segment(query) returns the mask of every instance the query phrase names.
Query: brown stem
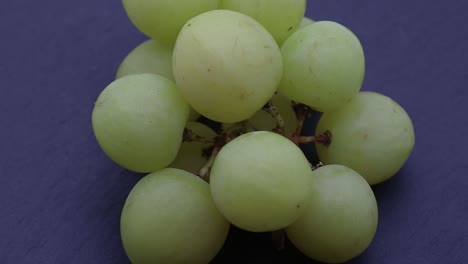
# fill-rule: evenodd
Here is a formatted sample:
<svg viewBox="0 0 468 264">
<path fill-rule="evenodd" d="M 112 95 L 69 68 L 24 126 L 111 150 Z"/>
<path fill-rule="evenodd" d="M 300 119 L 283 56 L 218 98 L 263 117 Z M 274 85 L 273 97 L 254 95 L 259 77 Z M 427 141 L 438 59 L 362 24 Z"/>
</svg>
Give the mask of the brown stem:
<svg viewBox="0 0 468 264">
<path fill-rule="evenodd" d="M 319 162 L 319 163 L 315 165 L 315 166 L 309 163 L 310 166 L 312 170 L 315 170 L 323 166 L 324 164 L 321 162 Z"/>
<path fill-rule="evenodd" d="M 299 136 L 297 139 L 298 144 L 306 144 L 310 143 L 317 142 L 317 140 L 315 136 Z"/>
<path fill-rule="evenodd" d="M 199 173 L 198 173 L 201 178 L 206 181 L 209 182 L 209 179 L 211 168 L 218 153 L 219 153 L 220 147 L 215 145 L 211 153 L 210 157 L 205 165 L 200 169 Z"/>
<path fill-rule="evenodd" d="M 205 137 L 198 135 L 194 132 L 191 130 L 187 128 L 185 128 L 183 136 L 183 141 L 188 142 L 198 142 L 210 144 L 215 143 L 215 138 L 211 138 Z"/>
<path fill-rule="evenodd" d="M 243 121 L 243 122 L 236 123 L 221 134 L 220 137 L 222 138 L 222 142 L 220 142 L 218 143 L 223 145 L 229 142 L 235 138 L 247 132 L 248 131 L 247 122 Z"/>
<path fill-rule="evenodd" d="M 210 172 L 216 157 L 222 147 L 230 141 L 247 131 L 247 128 L 245 122 L 241 122 L 235 124 L 229 128 L 220 135 L 214 138 L 212 142 L 215 144 L 205 151 L 211 151 L 207 162 L 199 171 L 198 175 L 203 179 L 209 183 Z"/>
<path fill-rule="evenodd" d="M 326 146 L 330 145 L 331 141 L 331 132 L 327 130 L 323 133 L 316 136 L 301 136 L 295 137 L 293 141 L 294 141 L 300 144 L 304 144 L 313 143 L 313 142 L 322 144 Z"/>
<path fill-rule="evenodd" d="M 298 124 L 296 129 L 294 133 L 294 135 L 299 136 L 301 135 L 304 123 L 306 118 L 310 112 L 311 111 L 309 107 L 303 104 L 299 104 L 294 107 L 297 109 L 297 114 Z"/>
<path fill-rule="evenodd" d="M 275 131 L 279 132 L 279 133 L 284 135 L 285 133 L 285 127 L 284 120 L 281 115 L 277 107 L 273 104 L 271 100 L 267 103 L 267 105 L 266 110 L 272 115 L 275 120 L 277 125 L 276 126 Z"/>
</svg>

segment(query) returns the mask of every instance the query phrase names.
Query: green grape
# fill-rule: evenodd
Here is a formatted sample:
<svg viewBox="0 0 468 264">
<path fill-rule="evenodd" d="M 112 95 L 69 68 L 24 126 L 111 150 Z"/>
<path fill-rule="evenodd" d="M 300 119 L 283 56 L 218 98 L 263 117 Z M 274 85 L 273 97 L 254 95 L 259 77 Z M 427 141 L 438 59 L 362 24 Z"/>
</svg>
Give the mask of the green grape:
<svg viewBox="0 0 468 264">
<path fill-rule="evenodd" d="M 259 22 L 270 32 L 280 46 L 287 38 L 288 38 L 299 24 L 305 13 L 306 7 L 306 0 L 221 0 L 221 7 L 227 9 L 243 13 L 250 16 Z"/>
<path fill-rule="evenodd" d="M 118 69 L 116 76 L 116 78 L 120 78 L 124 76 L 132 74 L 151 73 L 161 76 L 173 81 L 175 80 L 173 75 L 172 64 L 172 59 L 173 49 L 154 40 L 150 39 L 142 43 L 129 53 L 125 58 Z"/>
<path fill-rule="evenodd" d="M 294 101 L 305 104 L 318 111 L 325 112 L 336 109 L 352 99 L 359 92 L 364 78 L 365 62 L 363 50 L 359 41 L 353 33 L 343 26 L 337 23 L 329 21 L 322 21 L 314 23 L 296 31 L 282 46 L 283 63 L 284 71 L 282 80 L 278 90 L 283 95 Z"/>
<path fill-rule="evenodd" d="M 291 133 L 295 132 L 298 122 L 296 114 L 291 101 L 285 97 L 279 94 L 277 94 L 272 97 L 272 102 L 278 109 L 281 115 L 284 120 L 285 126 L 285 130 L 287 133 Z M 252 127 L 253 127 L 257 130 L 270 131 L 275 128 L 277 124 L 276 121 L 270 113 L 264 110 L 259 110 L 255 115 L 248 120 Z"/>
<path fill-rule="evenodd" d="M 286 229 L 286 233 L 291 242 L 303 253 L 313 259 L 328 263 L 342 263 L 359 255 L 368 248 L 376 232 L 378 221 L 378 210 L 376 200 L 372 190 L 364 178 L 354 171 L 344 166 L 338 165 L 329 165 L 321 167 L 314 171 L 313 190 L 305 213 L 294 223 Z"/>
<path fill-rule="evenodd" d="M 194 141 L 192 142 L 183 142 L 180 148 L 176 158 L 172 163 L 170 167 L 182 169 L 193 173 L 197 174 L 200 169 L 205 165 L 208 160 L 203 154 L 203 150 L 209 147 L 209 144 Z M 186 127 L 192 131 L 196 134 L 208 138 L 213 138 L 217 135 L 212 129 L 205 125 L 201 123 L 197 122 L 188 122 Z"/>
<path fill-rule="evenodd" d="M 210 185 L 213 198 L 219 210 L 231 223 L 245 230 L 255 232 L 263 232 L 281 229 L 293 223 L 305 210 L 310 190 L 310 182 L 312 178 L 312 171 L 307 160 L 301 150 L 291 141 L 283 136 L 272 132 L 258 131 L 244 134 L 231 141 L 222 148 L 215 160 L 210 175 Z"/>
<path fill-rule="evenodd" d="M 187 21 L 195 16 L 210 10 L 218 9 L 218 0 L 199 0 L 195 1 L 191 0 L 122 0 L 124 8 L 129 18 L 132 22 L 141 32 L 154 39 L 171 46 L 174 44 L 179 32 Z"/>
<path fill-rule="evenodd" d="M 238 122 L 249 118 L 265 104 L 272 97 L 281 78 L 282 72 L 281 54 L 279 48 L 270 34 L 255 20 L 243 14 L 227 10 L 216 10 L 207 12 L 188 21 L 181 31 L 176 43 L 174 51 L 173 64 L 174 73 L 177 85 L 188 102 L 196 111 L 210 119 L 220 122 L 229 123 Z"/>
<path fill-rule="evenodd" d="M 323 114 L 316 128 L 316 134 L 320 134 L 328 130 L 332 133 L 331 143 L 328 147 L 321 144 L 316 144 L 318 155 L 321 161 L 326 164 L 341 164 L 349 167 L 361 174 L 370 184 L 376 184 L 391 178 L 404 164 L 412 151 L 415 142 L 413 125 L 405 110 L 394 101 L 386 96 L 372 92 L 361 92 L 350 102 L 336 111 Z"/>
<path fill-rule="evenodd" d="M 315 21 L 307 17 L 303 17 L 297 29 L 300 29 L 305 27 L 311 24 L 315 23 Z"/>
<path fill-rule="evenodd" d="M 154 40 L 147 40 L 138 46 L 128 54 L 119 67 L 116 76 L 117 79 L 131 74 L 152 73 L 166 78 L 172 81 L 174 81 L 172 66 L 172 61 L 173 49 Z M 192 107 L 190 110 L 189 121 L 195 121 L 200 115 Z"/>
<path fill-rule="evenodd" d="M 92 123 L 94 132 L 98 142 L 102 149 L 113 161 L 130 170 L 138 172 L 153 172 L 169 165 L 175 158 L 181 143 L 184 129 L 189 113 L 189 107 L 173 82 L 161 76 L 150 74 L 139 74 L 137 75 L 129 75 L 114 81 L 102 91 L 95 104 L 92 115 Z"/>
<path fill-rule="evenodd" d="M 148 175 L 141 179 L 129 194 L 121 215 L 121 235 L 124 248 L 131 262 L 135 264 L 151 264 L 160 263 L 183 264 L 207 264 L 214 258 L 225 242 L 229 229 L 229 222 L 219 213 L 212 199 L 208 184 L 193 174 L 177 169 L 166 168 Z"/>
</svg>

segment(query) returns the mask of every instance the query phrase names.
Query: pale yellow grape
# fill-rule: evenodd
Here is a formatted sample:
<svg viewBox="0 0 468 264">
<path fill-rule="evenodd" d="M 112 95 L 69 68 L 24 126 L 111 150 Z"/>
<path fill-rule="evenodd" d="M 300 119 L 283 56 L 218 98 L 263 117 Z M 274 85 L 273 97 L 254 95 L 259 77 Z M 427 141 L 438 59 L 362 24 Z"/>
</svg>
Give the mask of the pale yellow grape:
<svg viewBox="0 0 468 264">
<path fill-rule="evenodd" d="M 218 0 L 176 0 L 123 0 L 123 5 L 128 16 L 134 25 L 142 32 L 151 38 L 171 46 L 174 44 L 179 33 L 183 26 L 187 21 L 195 16 L 210 10 L 218 9 Z"/>
<path fill-rule="evenodd" d="M 153 172 L 169 165 L 175 158 L 181 144 L 184 129 L 189 113 L 189 107 L 173 82 L 163 77 L 152 74 L 138 74 L 136 75 L 129 75 L 116 80 L 104 89 L 96 101 L 92 115 L 92 122 L 94 133 L 99 144 L 105 153 L 115 162 L 127 169 L 138 172 Z"/>
<path fill-rule="evenodd" d="M 328 130 L 332 133 L 331 145 L 327 146 L 316 144 L 318 155 L 321 161 L 327 164 L 340 164 L 348 166 L 360 174 L 371 184 L 376 184 L 391 178 L 405 163 L 413 149 L 415 141 L 414 129 L 410 118 L 403 108 L 389 97 L 373 92 L 361 92 L 350 102 L 338 110 L 323 114 L 317 125 L 316 135 Z"/>
<path fill-rule="evenodd" d="M 331 263 L 343 263 L 361 254 L 370 244 L 375 234 L 378 223 L 378 210 L 376 200 L 372 190 L 363 177 L 354 171 L 344 166 L 338 165 L 326 165 L 314 171 L 314 182 L 306 211 L 295 223 L 286 228 L 286 234 L 293 244 L 303 253 L 309 257 L 322 262 Z"/>
<path fill-rule="evenodd" d="M 130 74 L 152 73 L 166 78 L 174 82 L 172 63 L 173 48 L 167 45 L 162 44 L 155 40 L 150 39 L 140 44 L 128 54 L 122 62 L 117 71 L 116 76 L 117 79 Z M 192 121 L 196 120 L 200 116 L 196 111 L 191 108 L 190 113 L 189 120 Z"/>
<path fill-rule="evenodd" d="M 283 63 L 284 70 L 282 80 L 278 90 L 283 95 L 294 101 L 305 104 L 318 111 L 325 112 L 336 109 L 348 102 L 359 92 L 364 78 L 365 66 L 365 60 L 362 47 L 356 36 L 347 28 L 337 23 L 329 21 L 319 21 L 304 27 L 298 30 L 291 36 L 287 40 L 282 47 Z"/>
<path fill-rule="evenodd" d="M 229 228 L 229 223 L 218 211 L 212 199 L 208 184 L 193 174 L 177 169 L 167 168 L 146 176 L 139 181 L 130 193 L 127 199 L 121 215 L 121 236 L 126 253 L 133 264 L 152 264 L 159 263 L 182 264 L 207 264 L 214 258 L 223 245 L 227 236 Z"/>
<path fill-rule="evenodd" d="M 128 54 L 122 62 L 117 71 L 116 78 L 120 78 L 127 75 L 145 73 L 152 73 L 166 78 L 175 81 L 172 68 L 172 58 L 173 50 L 170 46 L 164 45 L 157 41 L 151 39 L 145 41 L 139 45 Z"/>
<path fill-rule="evenodd" d="M 207 157 L 203 156 L 203 150 L 209 147 L 210 144 L 193 141 L 191 142 L 184 142 L 182 143 L 176 158 L 172 163 L 170 167 L 182 169 L 192 173 L 197 174 L 201 168 L 205 165 L 208 160 Z M 213 130 L 207 126 L 201 123 L 197 122 L 188 122 L 186 127 L 192 131 L 196 134 L 208 138 L 215 138 L 217 134 Z"/>
<path fill-rule="evenodd" d="M 248 119 L 266 103 L 272 97 L 281 78 L 282 66 L 280 50 L 270 33 L 253 19 L 243 14 L 227 10 L 217 10 L 207 12 L 196 17 L 187 22 L 180 33 L 174 48 L 173 67 L 177 85 L 188 102 L 199 113 L 215 121 L 227 123 L 233 123 Z"/>
<path fill-rule="evenodd" d="M 221 7 L 246 14 L 257 20 L 259 22 L 271 33 L 279 45 L 280 45 L 292 34 L 299 24 L 305 13 L 306 7 L 306 0 L 221 0 Z"/>
<path fill-rule="evenodd" d="M 291 141 L 283 136 L 272 132 L 258 131 L 241 135 L 224 146 L 220 151 L 214 162 L 210 176 L 210 186 L 215 203 L 223 215 L 233 224 L 245 230 L 255 232 L 263 232 L 281 229 L 289 225 L 305 212 L 311 189 L 312 171 L 306 158 L 300 149 Z"/>
</svg>

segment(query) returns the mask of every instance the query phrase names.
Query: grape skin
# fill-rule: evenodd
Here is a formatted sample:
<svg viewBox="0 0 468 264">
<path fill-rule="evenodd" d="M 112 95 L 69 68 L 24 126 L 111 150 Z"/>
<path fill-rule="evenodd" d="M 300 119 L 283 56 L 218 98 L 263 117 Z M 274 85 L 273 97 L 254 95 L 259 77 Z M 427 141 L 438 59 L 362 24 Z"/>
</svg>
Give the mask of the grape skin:
<svg viewBox="0 0 468 264">
<path fill-rule="evenodd" d="M 210 262 L 222 247 L 227 236 L 230 225 L 216 208 L 211 196 L 208 184 L 195 175 L 181 170 L 168 168 L 148 175 L 141 179 L 130 193 L 125 203 L 121 217 L 121 237 L 126 252 L 133 264 L 141 264 L 168 263 L 175 264 L 206 264 Z"/>
<path fill-rule="evenodd" d="M 309 182 L 312 178 L 312 171 L 307 160 L 302 152 L 292 141 L 276 133 L 264 131 L 257 131 L 244 134 L 225 145 L 218 154 L 214 162 L 210 176 L 210 186 L 215 203 L 223 215 L 233 224 L 245 230 L 255 232 L 263 232 L 277 230 L 285 227 L 292 223 L 305 211 L 306 203 L 310 190 Z"/>
<path fill-rule="evenodd" d="M 415 142 L 414 129 L 411 120 L 403 108 L 390 98 L 374 92 L 360 92 L 351 102 L 334 112 L 324 113 L 317 125 L 316 135 L 328 130 L 332 135 L 331 145 L 327 146 L 316 144 L 318 155 L 321 161 L 326 164 L 340 164 L 348 166 L 362 175 L 372 186 L 393 177 L 404 164 L 412 151 Z"/>
<path fill-rule="evenodd" d="M 282 0 L 222 0 L 221 7 L 227 9 L 243 13 L 250 16 L 259 22 L 270 32 L 280 46 L 288 38 L 299 24 L 305 13 L 306 7 L 306 0 L 290 0 L 286 1 Z"/>
<path fill-rule="evenodd" d="M 103 151 L 115 162 L 123 167 L 136 172 L 153 172 L 169 165 L 175 158 L 181 143 L 184 129 L 189 113 L 189 107 L 173 82 L 163 77 L 152 74 L 140 74 L 136 75 L 129 75 L 114 81 L 104 89 L 97 99 L 92 115 L 93 130 L 97 140 Z"/>
<path fill-rule="evenodd" d="M 197 15 L 204 13 L 204 12 L 218 8 L 218 0 L 176 0 L 178 1 L 170 0 L 123 0 L 123 6 L 131 22 L 143 33 L 151 38 L 156 40 L 169 46 L 173 46 L 180 31 L 185 23 L 190 19 Z"/>
<path fill-rule="evenodd" d="M 145 41 L 132 50 L 125 58 L 120 65 L 116 74 L 116 79 L 132 74 L 151 73 L 164 77 L 172 81 L 175 81 L 172 68 L 172 61 L 173 49 L 155 40 L 150 39 Z"/>
<path fill-rule="evenodd" d="M 120 65 L 116 74 L 116 80 L 127 75 L 135 74 L 150 73 L 162 76 L 172 81 L 175 81 L 173 74 L 172 63 L 173 49 L 154 40 L 150 39 L 150 40 L 145 41 L 132 50 L 125 58 Z M 189 122 L 197 120 L 201 115 L 192 108 L 190 108 Z"/>
<path fill-rule="evenodd" d="M 359 92 L 364 78 L 365 60 L 362 47 L 356 36 L 347 28 L 337 23 L 329 21 L 319 21 L 304 27 L 296 31 L 284 44 L 281 49 L 283 60 L 283 74 L 281 83 L 278 88 L 278 92 L 296 102 L 305 104 L 314 109 L 321 112 L 331 111 L 340 107 L 352 99 Z"/>
<path fill-rule="evenodd" d="M 234 123 L 248 119 L 265 104 L 272 97 L 281 78 L 282 70 L 281 54 L 279 48 L 270 34 L 257 22 L 248 16 L 228 10 L 216 10 L 207 12 L 188 21 L 180 33 L 174 50 L 173 63 L 174 73 L 177 85 L 188 102 L 196 111 L 210 119 L 224 123 Z"/>
<path fill-rule="evenodd" d="M 378 221 L 378 210 L 376 200 L 372 190 L 363 177 L 354 171 L 344 166 L 338 165 L 326 165 L 315 170 L 312 191 L 306 212 L 294 223 L 286 229 L 286 234 L 293 244 L 303 253 L 313 259 L 328 263 L 343 263 L 361 254 L 370 244 L 376 232 Z"/>
</svg>

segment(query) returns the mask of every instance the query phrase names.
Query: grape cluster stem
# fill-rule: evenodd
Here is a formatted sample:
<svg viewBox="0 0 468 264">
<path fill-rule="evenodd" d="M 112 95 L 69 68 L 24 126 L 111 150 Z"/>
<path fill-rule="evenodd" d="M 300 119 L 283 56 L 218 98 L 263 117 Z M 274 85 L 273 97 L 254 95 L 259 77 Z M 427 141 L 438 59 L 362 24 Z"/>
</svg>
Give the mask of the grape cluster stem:
<svg viewBox="0 0 468 264">
<path fill-rule="evenodd" d="M 278 133 L 279 133 L 288 138 L 297 145 L 301 144 L 316 143 L 320 143 L 327 146 L 331 143 L 331 131 L 326 131 L 322 134 L 314 136 L 302 136 L 302 131 L 305 120 L 313 114 L 314 110 L 307 106 L 303 104 L 295 104 L 294 107 L 296 111 L 297 115 L 298 124 L 293 134 L 289 134 L 285 132 L 284 124 L 284 120 L 278 110 L 271 101 L 267 105 L 266 109 L 273 117 L 276 120 L 277 124 L 276 128 L 273 130 Z"/>
<path fill-rule="evenodd" d="M 247 126 L 246 122 L 241 122 L 235 124 L 231 127 L 224 131 L 213 139 L 210 139 L 196 135 L 195 137 L 191 137 L 191 139 L 195 139 L 200 142 L 207 143 L 212 143 L 212 146 L 208 147 L 208 149 L 211 149 L 211 153 L 207 162 L 199 171 L 198 175 L 205 181 L 209 182 L 209 178 L 211 169 L 214 163 L 214 161 L 221 148 L 226 144 L 234 139 L 240 135 L 247 132 Z M 184 135 L 190 133 L 188 129 L 186 129 L 186 133 Z M 193 130 L 190 132 L 194 134 Z"/>
<path fill-rule="evenodd" d="M 284 120 L 281 115 L 278 109 L 273 103 L 271 100 L 267 103 L 266 109 L 268 113 L 269 112 L 272 115 L 275 120 L 277 124 L 275 130 L 274 128 L 275 132 L 285 135 L 285 125 Z"/>
<path fill-rule="evenodd" d="M 240 135 L 249 132 L 248 122 L 244 121 L 235 124 L 213 138 L 204 137 L 197 134 L 191 130 L 186 128 L 183 135 L 183 140 L 187 142 L 201 142 L 209 145 L 206 149 L 208 160 L 204 166 L 199 170 L 198 175 L 205 181 L 209 182 L 210 171 L 214 163 L 215 158 L 223 146 Z M 276 120 L 276 126 L 273 131 L 286 137 L 297 145 L 301 144 L 318 143 L 328 146 L 331 142 L 332 134 L 328 131 L 321 134 L 313 136 L 302 136 L 302 131 L 305 120 L 315 111 L 308 106 L 301 104 L 295 104 L 294 107 L 297 114 L 298 124 L 295 130 L 292 134 L 286 132 L 284 120 L 281 115 L 277 107 L 270 101 L 263 107 Z M 314 165 L 310 167 L 314 170 Z"/>
</svg>

